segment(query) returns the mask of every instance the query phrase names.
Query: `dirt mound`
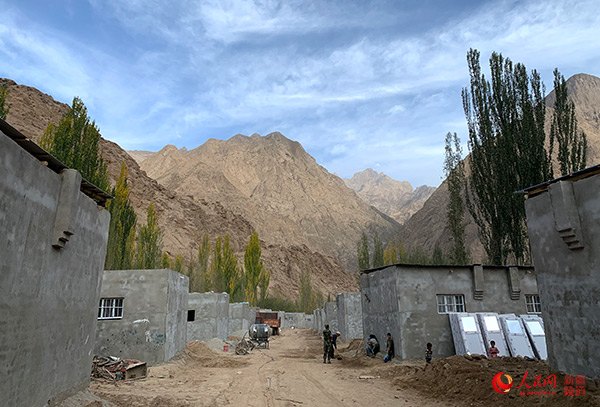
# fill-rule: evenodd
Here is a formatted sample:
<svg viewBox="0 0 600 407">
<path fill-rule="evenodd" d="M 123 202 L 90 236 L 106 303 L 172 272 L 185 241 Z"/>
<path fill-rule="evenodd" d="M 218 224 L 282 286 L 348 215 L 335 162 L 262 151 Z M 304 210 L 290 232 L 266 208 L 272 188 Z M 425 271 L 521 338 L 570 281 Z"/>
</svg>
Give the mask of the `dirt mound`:
<svg viewBox="0 0 600 407">
<path fill-rule="evenodd" d="M 435 360 L 427 367 L 396 366 L 387 373 L 394 376 L 393 383 L 397 388 L 413 388 L 434 399 L 454 400 L 464 405 L 481 406 L 489 405 L 500 406 L 523 406 L 533 404 L 540 406 L 600 406 L 600 380 L 585 379 L 585 396 L 571 397 L 564 397 L 565 381 L 565 374 L 550 369 L 544 361 L 530 361 L 519 358 L 504 358 L 469 360 L 461 355 Z M 492 380 L 500 371 L 512 376 L 513 386 L 507 394 L 500 394 L 493 390 Z M 533 387 L 536 377 L 541 376 L 541 385 L 549 375 L 556 375 L 556 388 L 551 385 Z M 554 395 L 520 395 L 520 390 L 529 391 L 555 391 Z M 527 371 L 525 384 L 518 389 L 522 382 Z M 532 386 L 528 390 L 527 385 Z"/>
<path fill-rule="evenodd" d="M 117 394 L 113 394 L 106 392 L 98 392 L 104 398 L 110 401 L 119 407 L 188 407 L 192 405 L 184 401 L 174 400 L 160 396 L 151 396 L 147 397 L 140 395 Z"/>
<path fill-rule="evenodd" d="M 221 355 L 211 350 L 206 343 L 199 341 L 192 341 L 187 343 L 186 347 L 175 356 L 172 360 L 175 364 L 192 364 L 210 368 L 237 367 L 245 366 L 247 362 L 232 355 L 226 354 Z"/>
</svg>

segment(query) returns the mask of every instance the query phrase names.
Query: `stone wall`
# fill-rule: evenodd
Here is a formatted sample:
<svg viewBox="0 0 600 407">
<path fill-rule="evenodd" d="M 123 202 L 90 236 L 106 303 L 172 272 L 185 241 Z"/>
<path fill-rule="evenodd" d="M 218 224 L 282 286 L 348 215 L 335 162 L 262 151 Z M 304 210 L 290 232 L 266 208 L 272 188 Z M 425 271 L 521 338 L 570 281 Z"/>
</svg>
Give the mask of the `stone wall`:
<svg viewBox="0 0 600 407">
<path fill-rule="evenodd" d="M 360 280 L 364 337 L 374 333 L 381 343 L 385 342 L 386 334 L 390 332 L 395 342 L 396 354 L 403 359 L 422 358 L 426 343 L 430 341 L 433 345 L 434 357 L 445 357 L 455 354 L 448 316 L 443 313 L 438 313 L 437 295 L 464 295 L 466 312 L 489 312 L 527 314 L 525 294 L 537 295 L 537 287 L 532 267 L 447 266 L 424 266 L 396 265 L 370 271 L 362 275 Z"/>
<path fill-rule="evenodd" d="M 81 177 L 75 170 L 65 170 L 59 175 L 40 162 L 17 144 L 0 129 L 0 378 L 1 405 L 20 407 L 43 406 L 50 400 L 59 400 L 88 386 L 102 270 L 104 262 L 110 215 L 80 191 Z M 62 248 L 52 248 L 62 242 Z M 68 241 L 58 241 L 57 236 Z M 7 125 L 0 121 L 3 128 Z"/>
<path fill-rule="evenodd" d="M 349 292 L 345 293 L 337 294 L 336 299 L 338 314 L 337 320 L 338 330 L 340 331 L 342 339 L 347 340 L 355 339 L 364 337 L 362 321 L 361 294 L 360 292 Z"/>
<path fill-rule="evenodd" d="M 229 315 L 229 295 L 226 293 L 220 293 L 209 292 L 205 293 L 190 293 L 188 299 L 188 310 L 195 312 L 195 321 L 188 321 L 188 340 L 208 341 L 213 338 L 226 339 L 228 335 Z"/>
<path fill-rule="evenodd" d="M 151 364 L 168 361 L 180 350 L 184 348 L 187 338 L 187 308 L 189 285 L 189 278 L 168 268 L 158 270 L 104 270 L 101 294 L 101 298 L 123 298 L 123 318 L 107 319 L 99 319 L 96 337 L 95 353 L 100 356 L 114 356 L 126 359 L 137 359 Z"/>
<path fill-rule="evenodd" d="M 580 179 L 566 180 L 550 184 L 544 192 L 530 197 L 525 201 L 528 230 L 536 273 L 546 334 L 548 353 L 548 363 L 554 368 L 568 373 L 600 378 L 600 355 L 597 350 L 600 343 L 600 237 L 600 169 L 596 167 L 583 172 Z"/>
</svg>

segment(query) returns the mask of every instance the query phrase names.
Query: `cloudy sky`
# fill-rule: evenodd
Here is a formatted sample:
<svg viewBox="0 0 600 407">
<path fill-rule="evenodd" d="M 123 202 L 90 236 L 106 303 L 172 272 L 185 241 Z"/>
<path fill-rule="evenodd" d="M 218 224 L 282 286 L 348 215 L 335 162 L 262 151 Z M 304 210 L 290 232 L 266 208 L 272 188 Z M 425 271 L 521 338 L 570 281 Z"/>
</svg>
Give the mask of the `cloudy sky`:
<svg viewBox="0 0 600 407">
<path fill-rule="evenodd" d="M 167 144 L 193 149 L 210 138 L 227 139 L 234 135 L 278 131 L 299 142 L 324 168 L 345 178 L 370 166 L 400 180 L 437 186 L 441 182 L 444 136 L 449 130 L 467 138 L 460 89 L 469 83 L 465 56 L 471 46 L 481 51 L 484 66 L 493 50 L 540 72 L 548 89 L 552 85 L 552 70 L 557 66 L 566 77 L 582 72 L 600 76 L 600 1 L 484 1 L 474 0 L 402 1 L 190 0 L 172 1 L 150 0 L 0 0 L 0 76 L 37 88 L 68 104 L 74 96 L 81 96 L 104 136 L 127 149 L 158 150 Z"/>
</svg>

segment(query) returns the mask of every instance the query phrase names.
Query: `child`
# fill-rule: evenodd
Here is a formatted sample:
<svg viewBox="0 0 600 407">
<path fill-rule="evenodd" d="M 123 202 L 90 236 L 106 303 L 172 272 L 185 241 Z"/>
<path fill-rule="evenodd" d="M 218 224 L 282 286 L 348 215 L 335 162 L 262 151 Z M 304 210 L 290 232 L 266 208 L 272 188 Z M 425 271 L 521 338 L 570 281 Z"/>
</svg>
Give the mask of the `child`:
<svg viewBox="0 0 600 407">
<path fill-rule="evenodd" d="M 490 343 L 489 354 L 490 358 L 493 358 L 498 357 L 499 351 L 497 347 L 495 347 L 495 341 L 491 341 Z"/>
<path fill-rule="evenodd" d="M 432 357 L 432 345 L 431 343 L 427 343 L 427 348 L 425 354 L 425 359 L 428 364 L 431 363 Z"/>
<path fill-rule="evenodd" d="M 386 354 L 383 359 L 385 363 L 386 363 L 391 360 L 395 356 L 394 343 L 390 333 L 388 331 L 387 335 Z"/>
</svg>

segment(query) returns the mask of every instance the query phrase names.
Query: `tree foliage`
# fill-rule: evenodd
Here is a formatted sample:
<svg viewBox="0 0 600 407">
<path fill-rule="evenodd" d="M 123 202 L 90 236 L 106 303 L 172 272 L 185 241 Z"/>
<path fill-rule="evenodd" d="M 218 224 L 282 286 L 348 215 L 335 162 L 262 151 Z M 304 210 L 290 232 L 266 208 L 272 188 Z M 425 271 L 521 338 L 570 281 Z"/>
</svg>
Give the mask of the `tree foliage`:
<svg viewBox="0 0 600 407">
<path fill-rule="evenodd" d="M 379 237 L 377 232 L 375 232 L 375 234 L 373 238 L 374 252 L 373 251 L 372 267 L 375 268 L 379 267 L 384 266 L 384 261 L 383 244 L 380 238 Z"/>
<path fill-rule="evenodd" d="M 244 258 L 244 289 L 246 300 L 251 306 L 255 306 L 258 299 L 257 294 L 258 286 L 261 280 L 261 276 L 263 273 L 263 264 L 261 258 L 261 248 L 257 233 L 256 232 L 251 235 L 250 240 L 246 248 Z"/>
<path fill-rule="evenodd" d="M 368 243 L 367 237 L 365 233 L 363 232 L 360 240 L 357 244 L 357 249 L 358 265 L 359 271 L 365 270 L 370 267 L 370 263 Z"/>
<path fill-rule="evenodd" d="M 400 240 L 391 239 L 388 243 L 384 252 L 384 265 L 388 265 L 401 263 L 405 263 L 407 259 L 407 255 L 403 245 Z"/>
<path fill-rule="evenodd" d="M 555 102 L 550 134 L 550 146 L 553 147 L 556 140 L 558 149 L 557 153 L 561 174 L 564 175 L 580 170 L 586 167 L 587 144 L 587 138 L 584 132 L 578 130 L 577 119 L 575 115 L 575 107 L 573 101 L 568 98 L 568 93 L 565 78 L 556 68 L 554 71 L 554 82 Z"/>
<path fill-rule="evenodd" d="M 209 268 L 209 263 L 211 248 L 210 239 L 208 233 L 205 233 L 199 246 L 196 266 L 190 276 L 190 292 L 197 292 L 208 291 L 211 286 Z"/>
<path fill-rule="evenodd" d="M 323 294 L 318 290 L 314 288 L 311 279 L 310 271 L 306 270 L 301 273 L 299 281 L 299 294 L 297 302 L 297 309 L 301 312 L 308 313 L 308 314 L 312 313 L 314 309 L 319 308 L 323 304 L 324 300 Z"/>
<path fill-rule="evenodd" d="M 215 243 L 210 269 L 210 277 L 211 289 L 216 292 L 225 292 L 229 294 L 230 298 L 234 298 L 241 289 L 241 274 L 237 265 L 238 260 L 232 250 L 228 233 L 224 238 L 219 236 Z"/>
<path fill-rule="evenodd" d="M 9 93 L 8 89 L 6 85 L 2 85 L 1 87 L 0 85 L 0 119 L 5 120 L 7 120 L 6 119 L 11 107 L 10 105 L 6 104 L 6 99 Z"/>
<path fill-rule="evenodd" d="M 137 243 L 137 267 L 143 269 L 157 269 L 161 263 L 162 247 L 162 232 L 159 227 L 156 213 L 154 209 L 154 204 L 150 203 L 147 212 L 147 221 L 145 225 L 141 227 Z"/>
<path fill-rule="evenodd" d="M 134 245 L 128 244 L 128 240 L 135 239 L 135 231 L 137 219 L 135 212 L 129 201 L 129 195 L 128 172 L 124 161 L 121 165 L 120 174 L 116 184 L 112 191 L 114 198 L 107 204 L 107 208 L 111 215 L 108 238 L 107 249 L 104 268 L 108 270 L 117 270 L 130 269 L 133 265 L 135 254 Z"/>
<path fill-rule="evenodd" d="M 449 259 L 452 264 L 459 264 L 466 265 L 469 261 L 469 255 L 465 243 L 465 230 L 464 213 L 465 209 L 463 199 L 463 188 L 465 181 L 465 175 L 464 164 L 462 160 L 462 149 L 460 144 L 460 140 L 456 133 L 453 134 L 448 132 L 445 139 L 445 152 L 444 171 L 447 181 L 449 196 L 449 200 L 447 206 L 447 225 L 451 235 L 452 245 L 449 255 Z"/>
<path fill-rule="evenodd" d="M 168 254 L 166 252 L 164 253 L 163 254 L 161 260 L 161 268 L 166 269 L 170 269 L 171 267 L 171 262 Z"/>
<path fill-rule="evenodd" d="M 86 180 L 104 190 L 108 190 L 110 186 L 108 178 L 107 167 L 99 153 L 100 134 L 95 122 L 91 121 L 87 114 L 87 109 L 81 99 L 74 97 L 70 110 L 60 119 L 58 126 L 50 122 L 41 140 L 40 145 L 70 168 L 77 169 Z"/>
<path fill-rule="evenodd" d="M 537 184 L 551 178 L 550 158 L 545 148 L 544 118 L 545 114 L 544 88 L 539 75 L 535 70 L 529 75 L 524 64 L 514 64 L 496 52 L 490 57 L 491 84 L 481 71 L 478 51 L 471 49 L 467 55 L 470 78 L 470 90 L 463 88 L 462 97 L 469 133 L 469 145 L 472 160 L 471 171 L 467 184 L 467 206 L 479 228 L 480 236 L 490 262 L 494 264 L 505 264 L 510 254 L 519 264 L 528 259 L 528 246 L 525 225 L 525 215 L 522 197 L 512 192 Z"/>
</svg>

